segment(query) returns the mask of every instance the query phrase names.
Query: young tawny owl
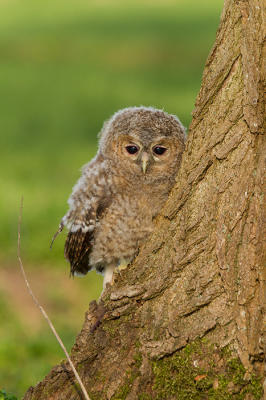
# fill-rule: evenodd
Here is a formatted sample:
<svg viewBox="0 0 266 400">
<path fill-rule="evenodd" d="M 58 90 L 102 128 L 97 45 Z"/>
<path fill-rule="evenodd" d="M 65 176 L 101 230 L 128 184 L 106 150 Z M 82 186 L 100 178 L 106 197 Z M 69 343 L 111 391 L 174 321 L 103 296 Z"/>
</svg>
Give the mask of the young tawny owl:
<svg viewBox="0 0 266 400">
<path fill-rule="evenodd" d="M 80 276 L 95 268 L 97 272 L 104 273 L 104 288 L 107 282 L 112 282 L 114 268 L 121 263 L 128 263 L 132 261 L 137 252 L 139 247 L 148 237 L 154 229 L 153 219 L 160 211 L 165 202 L 172 187 L 179 169 L 186 139 L 185 130 L 177 117 L 153 108 L 135 107 L 121 110 L 114 114 L 104 125 L 99 135 L 99 150 L 94 159 L 84 166 L 82 176 L 74 187 L 69 200 L 69 212 L 62 218 L 57 235 L 66 225 L 69 231 L 65 244 L 64 253 L 66 260 L 71 264 L 71 274 Z"/>
</svg>

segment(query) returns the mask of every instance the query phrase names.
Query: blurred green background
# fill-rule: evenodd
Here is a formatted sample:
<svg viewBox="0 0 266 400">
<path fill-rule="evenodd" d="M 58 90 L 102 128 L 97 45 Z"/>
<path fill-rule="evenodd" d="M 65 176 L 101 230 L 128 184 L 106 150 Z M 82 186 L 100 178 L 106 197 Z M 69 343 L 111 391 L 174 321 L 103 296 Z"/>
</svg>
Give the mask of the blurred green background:
<svg viewBox="0 0 266 400">
<path fill-rule="evenodd" d="M 64 355 L 26 289 L 17 259 L 18 218 L 22 194 L 24 198 L 21 234 L 21 255 L 33 291 L 49 315 L 69 351 L 81 326 L 90 301 L 98 298 L 101 292 L 102 277 L 92 273 L 81 279 L 69 280 L 69 266 L 63 258 L 64 232 L 57 238 L 50 253 L 49 246 L 61 218 L 67 210 L 67 200 L 74 185 L 80 174 L 80 168 L 93 157 L 97 149 L 97 135 L 106 119 L 119 109 L 130 106 L 151 105 L 177 115 L 185 126 L 189 126 L 195 99 L 200 88 L 202 73 L 206 59 L 213 45 L 223 4 L 223 0 L 86 0 L 39 0 L 35 2 L 27 0 L 0 0 L 0 186 L 1 190 L 0 207 L 0 390 L 4 387 L 20 398 L 30 385 L 36 385 Z"/>
</svg>

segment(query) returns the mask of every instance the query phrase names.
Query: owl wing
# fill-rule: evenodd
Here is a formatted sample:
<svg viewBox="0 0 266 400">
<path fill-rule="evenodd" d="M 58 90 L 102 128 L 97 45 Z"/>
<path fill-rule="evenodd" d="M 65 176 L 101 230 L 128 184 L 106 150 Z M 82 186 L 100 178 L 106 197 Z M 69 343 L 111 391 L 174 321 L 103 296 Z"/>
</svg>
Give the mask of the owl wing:
<svg viewBox="0 0 266 400">
<path fill-rule="evenodd" d="M 83 168 L 83 174 L 75 186 L 69 200 L 70 209 L 60 222 L 59 229 L 53 239 L 67 226 L 69 230 L 64 247 L 64 253 L 65 259 L 71 264 L 71 274 L 84 275 L 92 268 L 89 263 L 89 257 L 94 240 L 94 234 L 100 218 L 109 206 L 111 202 L 111 194 L 108 189 L 106 169 L 105 163 L 100 155 L 99 155 Z"/>
</svg>

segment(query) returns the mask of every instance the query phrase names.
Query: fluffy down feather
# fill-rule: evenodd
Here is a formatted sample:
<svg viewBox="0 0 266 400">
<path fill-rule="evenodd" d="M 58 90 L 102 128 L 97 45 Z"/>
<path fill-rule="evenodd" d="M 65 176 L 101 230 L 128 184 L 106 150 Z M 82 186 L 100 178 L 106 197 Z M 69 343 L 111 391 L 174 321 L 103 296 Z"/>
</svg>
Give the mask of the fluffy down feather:
<svg viewBox="0 0 266 400">
<path fill-rule="evenodd" d="M 124 109 L 119 111 L 105 123 L 99 135 L 99 149 L 95 158 L 83 167 L 82 176 L 74 187 L 69 200 L 69 212 L 62 218 L 57 235 L 66 225 L 69 231 L 65 244 L 64 254 L 66 259 L 71 264 L 71 274 L 84 275 L 94 267 L 100 273 L 108 271 L 104 284 L 112 279 L 112 270 L 122 261 L 131 262 L 135 256 L 140 245 L 145 242 L 154 228 L 153 218 L 159 213 L 167 198 L 174 184 L 176 175 L 180 167 L 182 155 L 185 145 L 186 137 L 185 130 L 177 117 L 153 108 L 135 107 Z"/>
</svg>

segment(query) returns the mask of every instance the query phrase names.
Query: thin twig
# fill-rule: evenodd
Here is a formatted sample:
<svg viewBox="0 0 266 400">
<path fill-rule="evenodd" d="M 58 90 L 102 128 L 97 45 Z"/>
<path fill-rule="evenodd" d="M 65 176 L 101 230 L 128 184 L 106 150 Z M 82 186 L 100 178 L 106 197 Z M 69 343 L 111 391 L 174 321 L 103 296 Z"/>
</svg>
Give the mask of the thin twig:
<svg viewBox="0 0 266 400">
<path fill-rule="evenodd" d="M 71 367 L 76 378 L 81 388 L 86 400 L 90 400 L 89 396 L 76 370 L 72 362 L 64 345 L 56 331 L 44 309 L 40 306 L 38 302 L 34 296 L 29 285 L 23 266 L 20 254 L 20 238 L 21 216 L 23 205 L 23 198 L 22 196 L 20 211 L 19 220 L 18 241 L 18 256 L 20 264 L 21 269 L 28 289 L 34 301 L 41 311 L 43 315 L 47 321 L 56 338 L 63 350 Z"/>
</svg>

